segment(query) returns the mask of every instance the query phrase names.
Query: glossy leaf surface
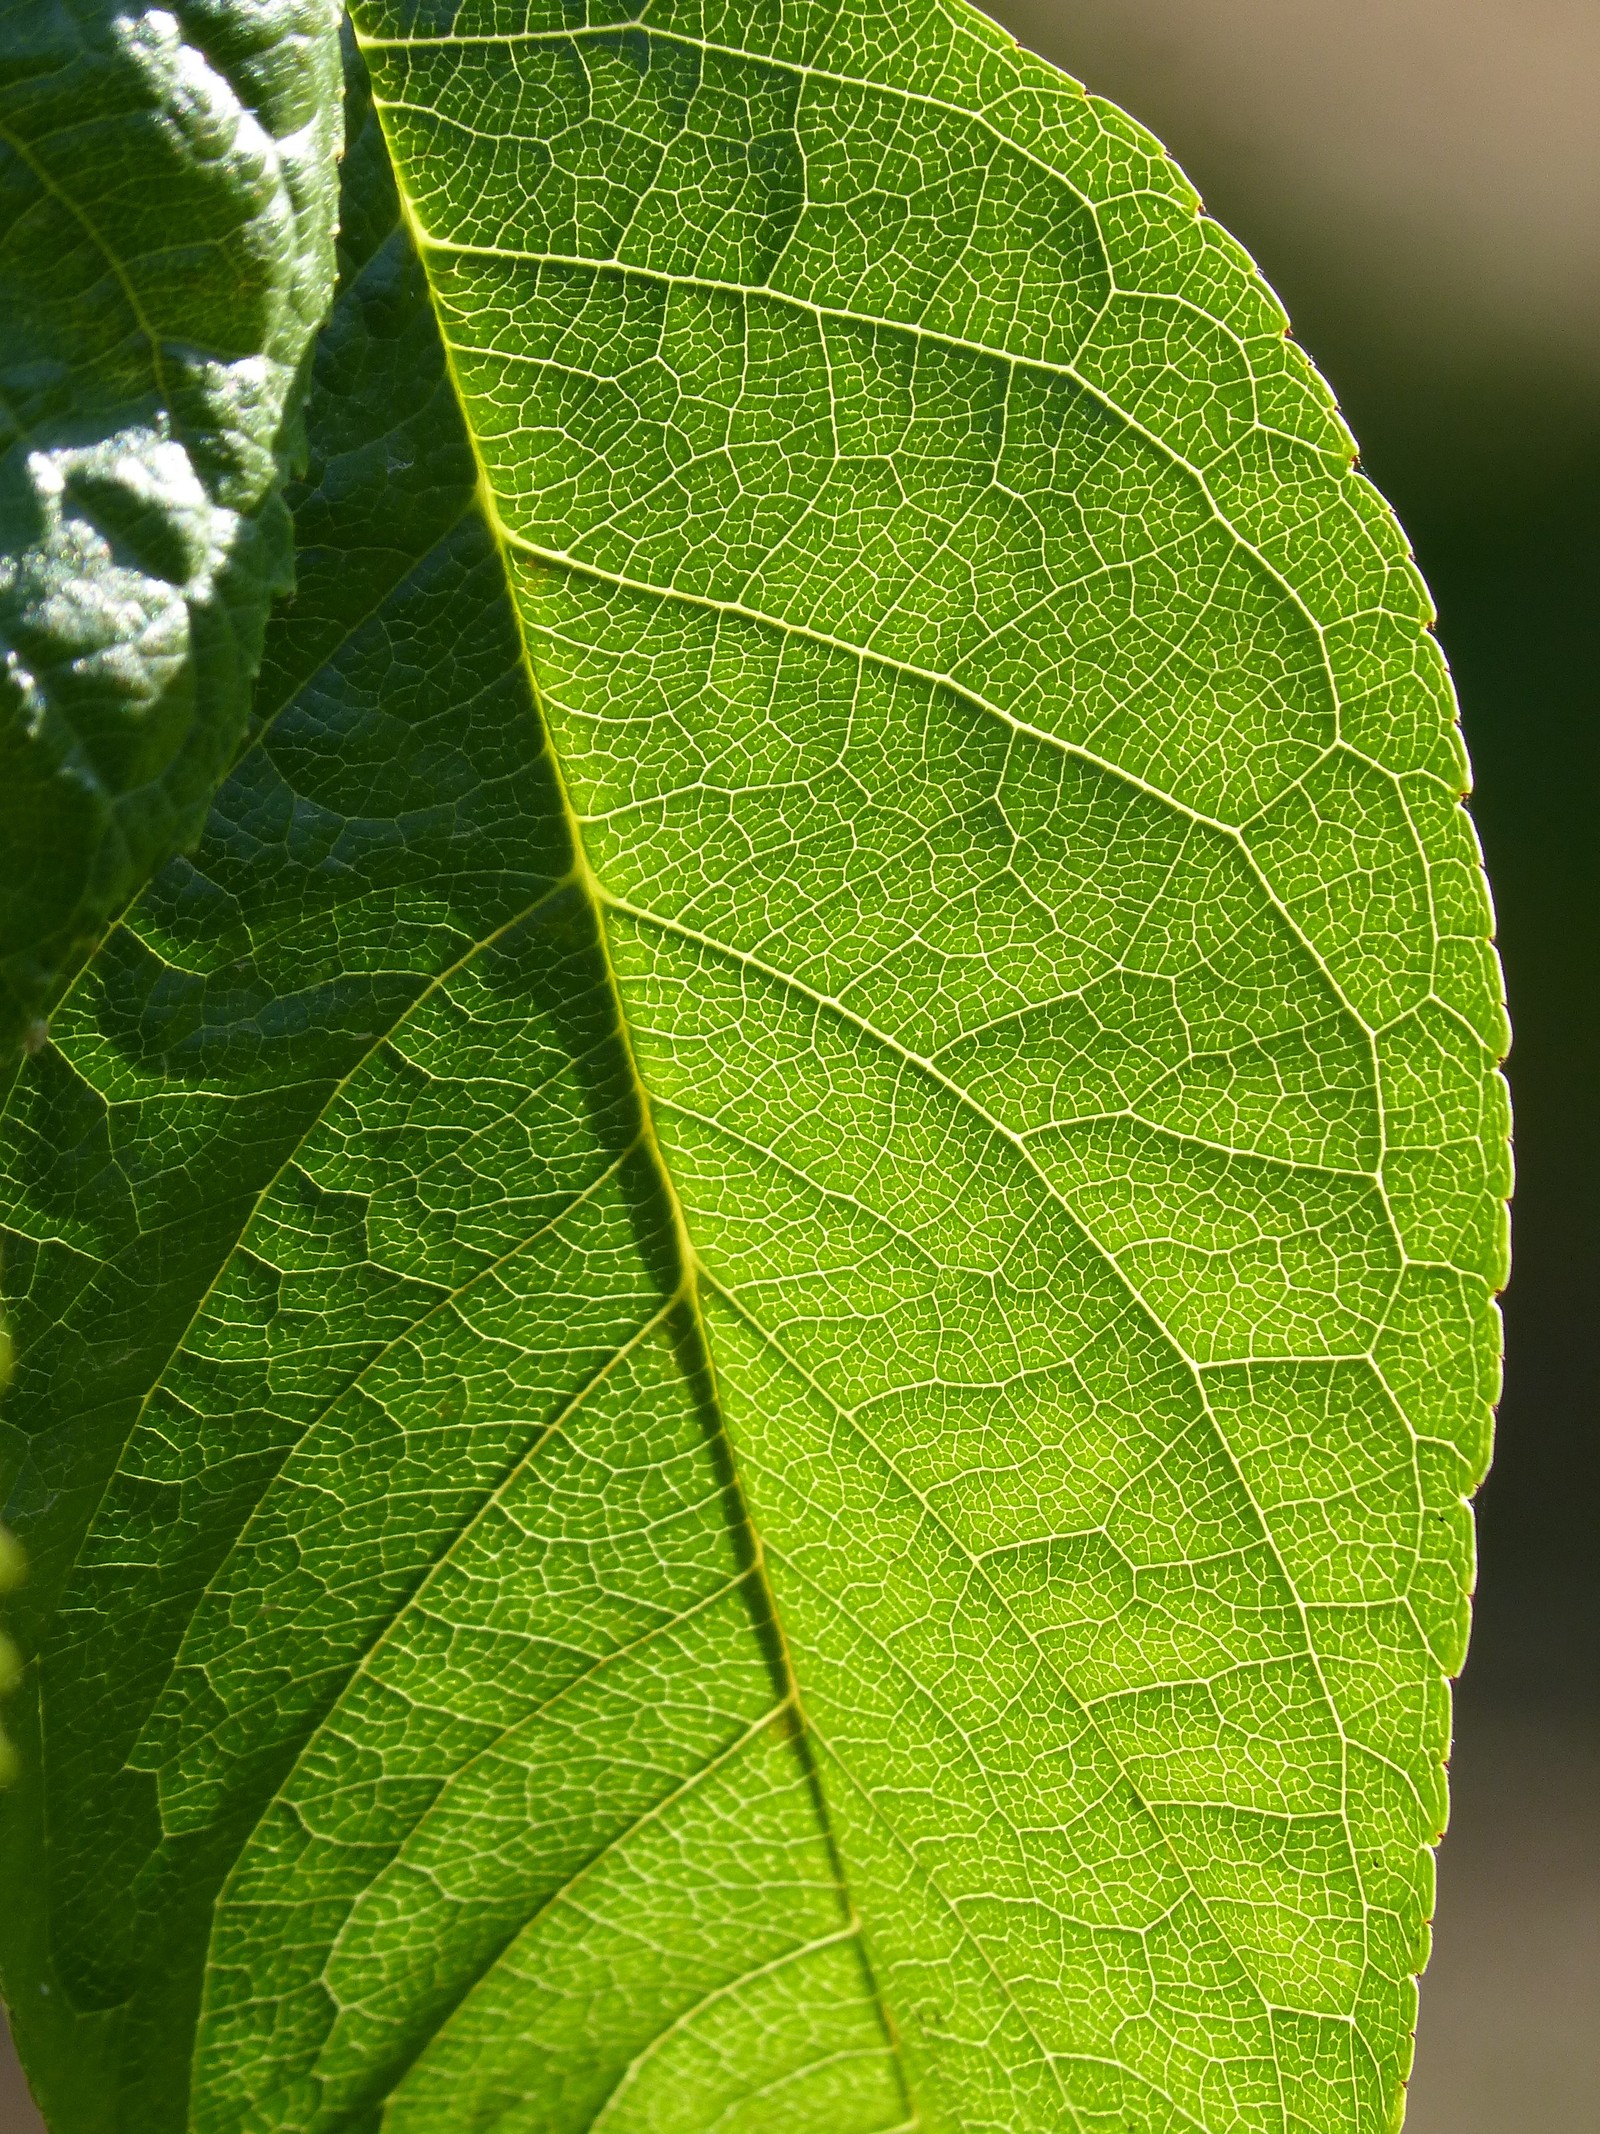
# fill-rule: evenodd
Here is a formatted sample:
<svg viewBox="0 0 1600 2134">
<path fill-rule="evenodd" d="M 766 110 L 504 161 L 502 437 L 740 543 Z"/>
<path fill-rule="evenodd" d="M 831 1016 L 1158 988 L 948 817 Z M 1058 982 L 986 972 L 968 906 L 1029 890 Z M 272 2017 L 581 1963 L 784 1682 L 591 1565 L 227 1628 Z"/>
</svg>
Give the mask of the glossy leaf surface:
<svg viewBox="0 0 1600 2134">
<path fill-rule="evenodd" d="M 0 844 L 0 1061 L 43 1036 L 42 1018 L 114 913 L 196 834 L 245 728 L 269 604 L 291 584 L 292 534 L 280 487 L 295 442 L 304 361 L 333 294 L 339 103 L 336 0 L 193 0 L 140 10 L 97 0 L 6 0 L 0 7 Z"/>
<path fill-rule="evenodd" d="M 364 0 L 356 14 L 388 147 L 358 101 L 346 167 L 342 297 L 319 350 L 296 604 L 273 627 L 250 749 L 192 861 L 171 865 L 101 952 L 12 1097 L 9 1278 L 21 1347 L 13 1512 L 34 1557 L 24 1781 L 10 1803 L 8 1993 L 57 2127 L 288 2134 L 823 2129 L 1380 2130 L 1395 2121 L 1431 1901 L 1431 1861 L 1495 1361 L 1505 1182 L 1498 993 L 1448 688 L 1407 552 L 1268 294 L 1145 135 L 960 8 L 652 10 L 646 24 Z"/>
</svg>

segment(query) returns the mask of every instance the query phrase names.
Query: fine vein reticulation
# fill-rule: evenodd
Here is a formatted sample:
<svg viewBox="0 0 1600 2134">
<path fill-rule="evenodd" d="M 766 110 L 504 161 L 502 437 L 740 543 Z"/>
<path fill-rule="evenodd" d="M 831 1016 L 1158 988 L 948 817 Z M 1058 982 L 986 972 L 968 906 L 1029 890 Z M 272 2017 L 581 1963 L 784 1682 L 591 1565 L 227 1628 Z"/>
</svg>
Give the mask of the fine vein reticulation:
<svg viewBox="0 0 1600 2134">
<path fill-rule="evenodd" d="M 24 2053 L 59 2134 L 906 2134 L 1386 2134 L 1401 2111 L 1471 1564 L 1469 1496 L 1486 1462 L 1505 1243 L 1501 999 L 1448 685 L 1407 550 L 1269 293 L 1146 135 L 957 3 L 656 5 L 626 19 L 556 0 L 358 0 L 336 309 L 320 341 L 297 523 L 300 593 L 271 628 L 252 737 L 193 856 L 170 865 L 99 951 L 9 1100 L 6 1279 L 23 1362 L 9 1408 L 14 1518 L 31 1553 L 21 1781 L 5 1810 L 6 1980 Z"/>
</svg>

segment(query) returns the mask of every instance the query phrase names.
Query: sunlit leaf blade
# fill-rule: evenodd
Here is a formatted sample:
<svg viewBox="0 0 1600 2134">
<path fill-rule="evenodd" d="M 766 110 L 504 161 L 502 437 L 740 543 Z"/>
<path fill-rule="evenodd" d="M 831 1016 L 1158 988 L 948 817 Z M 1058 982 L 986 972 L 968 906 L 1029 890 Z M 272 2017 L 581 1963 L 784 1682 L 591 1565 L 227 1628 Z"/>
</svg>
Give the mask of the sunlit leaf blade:
<svg viewBox="0 0 1600 2134">
<path fill-rule="evenodd" d="M 257 742 L 221 796 L 195 861 L 169 867 L 76 990 L 12 1103 L 9 1278 L 24 1339 L 14 1505 L 35 1556 L 24 1781 L 9 1808 L 7 1991 L 59 2129 L 336 2130 L 1191 2129 L 1341 2134 L 1393 2124 L 1426 1933 L 1445 1744 L 1495 1363 L 1504 1173 L 1498 995 L 1448 690 L 1406 551 L 1265 292 L 1147 139 L 963 9 L 857 7 L 724 22 L 669 9 L 631 28 L 489 9 L 357 11 L 407 206 L 402 227 L 375 126 L 351 124 L 341 302 L 320 349 L 296 608 L 273 630 Z"/>
<path fill-rule="evenodd" d="M 38 1043 L 40 1019 L 112 915 L 195 834 L 244 729 L 269 604 L 291 581 L 292 531 L 279 493 L 301 399 L 303 358 L 332 298 L 339 104 L 336 0 L 197 0 L 141 9 L 99 0 L 7 0 L 0 7 L 0 849 L 0 1066 L 20 1041 Z"/>
</svg>

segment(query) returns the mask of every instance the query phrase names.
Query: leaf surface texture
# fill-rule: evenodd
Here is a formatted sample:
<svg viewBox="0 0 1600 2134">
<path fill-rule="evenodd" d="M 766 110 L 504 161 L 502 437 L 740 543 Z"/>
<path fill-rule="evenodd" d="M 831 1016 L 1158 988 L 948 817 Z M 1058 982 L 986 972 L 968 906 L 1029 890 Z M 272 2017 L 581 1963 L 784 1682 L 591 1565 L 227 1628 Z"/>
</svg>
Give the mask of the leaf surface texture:
<svg viewBox="0 0 1600 2134">
<path fill-rule="evenodd" d="M 175 8 L 114 6 L 107 0 L 5 0 L 0 7 L 0 839 L 0 1060 L 43 1037 L 43 1018 L 104 927 L 170 856 L 193 841 L 244 731 L 270 602 L 291 583 L 292 532 L 280 489 L 296 441 L 305 359 L 333 295 L 340 65 L 336 0 L 182 0 Z"/>
<path fill-rule="evenodd" d="M 363 4 L 344 182 L 341 297 L 319 346 L 295 605 L 271 625 L 251 747 L 191 860 L 174 861 L 105 944 L 12 1096 L 8 1276 L 21 1346 L 13 1511 L 35 1561 L 23 1783 L 6 1814 L 32 1898 L 9 1930 L 8 1975 L 51 1985 L 22 2042 L 62 2127 L 266 2134 L 711 2134 L 1051 2129 L 1366 2134 L 1395 2123 L 1431 1904 L 1431 1863 L 1495 1366 L 1505 1178 L 1499 994 L 1449 689 L 1408 552 L 1269 294 L 1146 135 L 961 7 L 652 9 L 642 23 L 518 6 Z"/>
</svg>

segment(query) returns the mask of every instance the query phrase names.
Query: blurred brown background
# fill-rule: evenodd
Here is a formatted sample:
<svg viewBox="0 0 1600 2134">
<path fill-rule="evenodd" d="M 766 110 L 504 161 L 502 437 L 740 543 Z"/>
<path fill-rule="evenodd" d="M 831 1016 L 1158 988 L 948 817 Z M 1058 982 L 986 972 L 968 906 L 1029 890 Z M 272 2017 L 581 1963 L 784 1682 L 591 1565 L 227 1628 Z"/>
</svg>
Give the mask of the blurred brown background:
<svg viewBox="0 0 1600 2134">
<path fill-rule="evenodd" d="M 1507 1303 L 1510 1356 L 1497 1466 L 1483 1497 L 1479 1629 L 1459 1695 L 1454 1824 L 1441 1854 L 1436 1954 L 1425 1984 L 1408 2134 L 1600 2134 L 1600 1341 L 1600 719 L 1595 686 L 1600 667 L 1600 396 L 1594 379 L 1600 312 L 1600 9 L 1595 0 L 1004 0 L 997 10 L 1022 40 L 1126 107 L 1163 137 L 1219 217 L 1254 252 L 1347 411 L 1369 472 L 1399 508 L 1436 595 L 1480 783 L 1475 812 L 1494 876 L 1517 1040 L 1511 1071 L 1518 1108 L 1517 1270 Z M 0 2134 L 37 2134 L 39 2124 L 14 2065 L 0 2060 Z"/>
</svg>

